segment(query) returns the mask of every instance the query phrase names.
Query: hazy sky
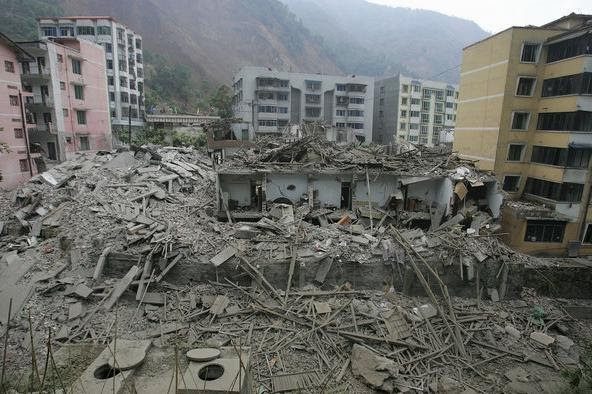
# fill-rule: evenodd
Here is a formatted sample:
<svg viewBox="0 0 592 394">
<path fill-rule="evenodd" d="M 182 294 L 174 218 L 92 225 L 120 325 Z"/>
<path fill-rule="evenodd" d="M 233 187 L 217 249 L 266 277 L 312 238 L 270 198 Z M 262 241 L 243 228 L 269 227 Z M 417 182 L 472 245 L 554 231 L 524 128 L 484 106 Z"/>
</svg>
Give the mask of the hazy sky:
<svg viewBox="0 0 592 394">
<path fill-rule="evenodd" d="M 485 30 L 494 33 L 515 25 L 540 25 L 551 21 L 572 12 L 592 14 L 592 0 L 561 0 L 557 1 L 543 0 L 490 0 L 486 1 L 480 0 L 367 0 L 371 2 L 386 5 L 426 9 L 441 12 L 441 13 L 475 21 Z"/>
</svg>

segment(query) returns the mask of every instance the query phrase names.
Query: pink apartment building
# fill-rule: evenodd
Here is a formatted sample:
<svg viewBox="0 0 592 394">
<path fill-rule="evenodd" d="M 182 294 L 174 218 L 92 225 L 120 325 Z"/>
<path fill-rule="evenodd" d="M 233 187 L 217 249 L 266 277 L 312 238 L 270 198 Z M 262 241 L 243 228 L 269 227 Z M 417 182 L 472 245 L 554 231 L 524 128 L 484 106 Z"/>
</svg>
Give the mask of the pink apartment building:
<svg viewBox="0 0 592 394">
<path fill-rule="evenodd" d="M 12 188 L 27 179 L 36 172 L 35 162 L 28 151 L 27 137 L 23 125 L 24 109 L 21 102 L 20 95 L 22 90 L 20 72 L 20 62 L 32 60 L 31 56 L 18 45 L 0 32 L 0 141 L 8 146 L 10 152 L 0 152 L 0 188 Z"/>
<path fill-rule="evenodd" d="M 24 50 L 35 58 L 21 63 L 23 90 L 31 95 L 26 98 L 27 122 L 28 134 L 32 152 L 40 153 L 45 160 L 54 161 L 68 160 L 75 152 L 86 151 L 111 150 L 112 142 L 104 48 L 89 41 L 72 38 L 54 38 L 41 41 L 18 43 Z"/>
</svg>

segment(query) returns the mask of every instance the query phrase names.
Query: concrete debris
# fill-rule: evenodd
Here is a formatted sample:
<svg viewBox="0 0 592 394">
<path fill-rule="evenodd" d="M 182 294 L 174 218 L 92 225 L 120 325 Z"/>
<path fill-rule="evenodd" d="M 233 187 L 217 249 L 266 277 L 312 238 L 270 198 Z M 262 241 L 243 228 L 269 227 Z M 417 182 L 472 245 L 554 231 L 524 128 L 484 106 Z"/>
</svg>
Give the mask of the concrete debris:
<svg viewBox="0 0 592 394">
<path fill-rule="evenodd" d="M 53 167 L 11 193 L 0 193 L 0 333 L 7 332 L 9 372 L 29 369 L 32 357 L 24 351 L 29 311 L 35 338 L 46 338 L 50 329 L 53 347 L 93 343 L 110 347 L 96 351 L 97 359 L 80 367 L 81 379 L 66 384 L 79 393 L 102 384 L 95 374 L 108 376 L 110 389 L 122 390 L 141 363 L 156 354 L 150 372 L 171 382 L 177 350 L 187 354 L 188 364 L 224 361 L 231 368 L 251 374 L 252 392 L 308 391 L 345 392 L 490 392 L 492 387 L 517 391 L 533 381 L 539 368 L 558 378 L 557 368 L 579 365 L 578 351 L 585 323 L 573 320 L 565 311 L 590 314 L 587 302 L 548 299 L 543 296 L 548 289 L 573 295 L 590 290 L 585 263 L 570 268 L 582 285 L 570 286 L 559 260 L 538 258 L 517 253 L 498 240 L 500 217 L 495 177 L 476 171 L 472 164 L 422 147 L 396 154 L 374 146 L 340 147 L 309 136 L 296 141 L 265 140 L 221 162 L 196 149 L 149 146 L 133 147 L 133 151 L 82 155 Z M 248 349 L 250 354 L 242 360 L 222 354 L 229 349 Z M 48 355 L 40 342 L 38 361 Z M 194 364 L 186 373 L 201 374 Z M 206 382 L 213 369 L 201 372 Z"/>
</svg>

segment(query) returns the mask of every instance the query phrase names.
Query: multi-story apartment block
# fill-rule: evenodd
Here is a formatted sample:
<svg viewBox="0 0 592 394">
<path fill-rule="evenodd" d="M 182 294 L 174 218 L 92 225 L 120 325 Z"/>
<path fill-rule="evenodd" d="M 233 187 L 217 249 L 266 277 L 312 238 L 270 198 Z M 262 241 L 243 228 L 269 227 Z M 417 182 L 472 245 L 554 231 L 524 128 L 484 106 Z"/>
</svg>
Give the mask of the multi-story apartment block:
<svg viewBox="0 0 592 394">
<path fill-rule="evenodd" d="M 443 82 L 415 79 L 399 74 L 393 77 L 375 81 L 374 101 L 373 141 L 382 144 L 389 144 L 404 141 L 427 146 L 435 146 L 440 144 L 441 135 L 445 132 L 449 132 L 455 127 L 458 96 L 458 86 Z"/>
<path fill-rule="evenodd" d="M 239 138 L 250 139 L 263 134 L 279 134 L 289 126 L 310 122 L 319 122 L 325 126 L 328 140 L 340 142 L 349 142 L 353 141 L 368 142 L 372 141 L 373 99 L 374 80 L 370 77 L 356 76 L 338 76 L 284 72 L 261 67 L 244 67 L 234 78 L 233 88 L 234 92 L 233 105 L 235 117 L 242 119 L 245 125 Z"/>
<path fill-rule="evenodd" d="M 27 138 L 24 125 L 24 108 L 22 104 L 22 97 L 27 95 L 22 93 L 20 66 L 20 62 L 33 59 L 29 54 L 6 36 L 0 33 L 0 188 L 9 189 L 24 181 L 38 171 L 28 148 Z"/>
<path fill-rule="evenodd" d="M 455 131 L 454 148 L 466 158 L 474 160 L 480 168 L 494 171 L 504 189 L 514 201 L 510 200 L 503 212 L 503 225 L 508 243 L 521 250 L 533 253 L 560 254 L 571 253 L 592 254 L 592 216 L 590 187 L 592 143 L 592 16 L 572 14 L 542 26 L 512 27 L 464 48 L 461 75 L 459 109 Z"/>
<path fill-rule="evenodd" d="M 32 150 L 41 152 L 46 159 L 60 161 L 68 159 L 73 152 L 84 151 L 110 150 L 112 142 L 107 85 L 105 73 L 104 52 L 102 47 L 89 41 L 72 38 L 54 38 L 41 41 L 27 42 L 18 44 L 33 57 L 30 61 L 25 59 L 21 62 L 23 90 L 30 94 L 25 98 L 26 118 L 29 142 Z"/>
<path fill-rule="evenodd" d="M 131 126 L 135 129 L 144 127 L 144 106 L 143 102 L 144 86 L 144 79 L 142 41 L 142 37 L 110 16 L 78 16 L 80 17 L 38 18 L 39 37 L 75 37 L 97 43 L 104 47 L 107 77 L 109 88 L 109 105 L 113 131 L 127 130 L 131 119 Z"/>
</svg>

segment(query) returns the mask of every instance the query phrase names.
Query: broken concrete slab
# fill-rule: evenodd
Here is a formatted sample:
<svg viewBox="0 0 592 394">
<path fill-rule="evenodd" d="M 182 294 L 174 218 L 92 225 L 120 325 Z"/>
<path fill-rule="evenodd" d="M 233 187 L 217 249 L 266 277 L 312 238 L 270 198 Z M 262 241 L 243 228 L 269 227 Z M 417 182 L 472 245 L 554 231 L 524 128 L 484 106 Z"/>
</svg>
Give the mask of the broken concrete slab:
<svg viewBox="0 0 592 394">
<path fill-rule="evenodd" d="M 236 255 L 237 251 L 236 247 L 231 246 L 227 246 L 227 247 L 210 259 L 210 263 L 211 263 L 216 267 L 220 266 L 221 265 L 228 260 Z"/>
<path fill-rule="evenodd" d="M 108 360 L 108 364 L 123 371 L 133 369 L 141 365 L 146 357 L 147 352 L 152 343 L 150 340 L 129 340 L 119 339 L 111 344 L 114 346 L 111 349 L 113 353 Z"/>
<path fill-rule="evenodd" d="M 530 334 L 530 339 L 531 339 L 540 344 L 546 347 L 554 343 L 555 339 L 552 337 L 544 333 L 535 331 Z"/>
<path fill-rule="evenodd" d="M 82 303 L 83 302 L 77 302 L 69 305 L 68 318 L 69 321 L 79 318 L 83 316 L 85 312 L 85 309 Z"/>
<path fill-rule="evenodd" d="M 396 371 L 396 366 L 393 360 L 388 359 L 378 355 L 367 348 L 357 344 L 354 344 L 352 348 L 351 359 L 351 366 L 354 376 L 362 378 L 365 383 L 377 389 L 385 389 L 390 385 L 385 385 L 386 380 L 391 377 L 391 373 L 387 372 L 389 366 Z M 380 366 L 381 370 L 377 370 Z"/>
</svg>

